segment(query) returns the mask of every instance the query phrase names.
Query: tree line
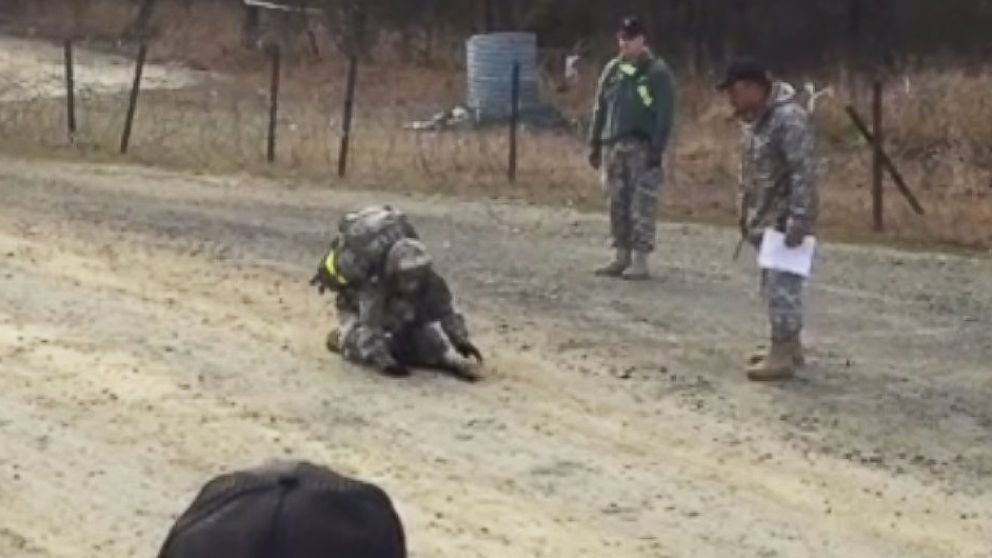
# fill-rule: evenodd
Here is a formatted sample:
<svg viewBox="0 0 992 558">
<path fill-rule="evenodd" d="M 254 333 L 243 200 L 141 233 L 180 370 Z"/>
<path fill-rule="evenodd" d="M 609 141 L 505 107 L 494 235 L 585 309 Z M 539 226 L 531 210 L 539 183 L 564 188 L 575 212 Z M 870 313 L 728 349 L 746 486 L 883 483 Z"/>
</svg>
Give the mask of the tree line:
<svg viewBox="0 0 992 558">
<path fill-rule="evenodd" d="M 852 68 L 866 71 L 939 61 L 960 64 L 982 64 L 992 51 L 992 0 L 316 0 L 314 0 L 266 0 L 272 4 L 315 9 L 323 13 L 334 43 L 344 49 L 372 52 L 386 44 L 413 62 L 431 63 L 453 52 L 469 34 L 522 29 L 537 32 L 542 47 L 565 51 L 584 44 L 588 54 L 604 55 L 612 51 L 613 32 L 620 17 L 637 14 L 650 32 L 653 45 L 671 64 L 683 70 L 705 70 L 720 66 L 736 54 L 747 53 L 769 60 L 780 71 L 806 70 L 839 63 Z M 128 28 L 143 27 L 154 5 L 174 4 L 191 13 L 206 3 L 230 5 L 233 16 L 253 21 L 242 0 L 118 0 L 133 7 L 134 20 Z M 25 7 L 63 3 L 81 10 L 89 0 L 4 0 L 0 13 L 15 14 Z"/>
<path fill-rule="evenodd" d="M 804 69 L 838 62 L 862 69 L 885 68 L 940 59 L 970 64 L 981 63 L 992 51 L 992 0 L 610 0 L 407 0 L 317 0 L 317 5 L 363 5 L 369 21 L 402 32 L 429 31 L 438 37 L 445 34 L 464 35 L 485 31 L 526 30 L 537 31 L 542 46 L 566 50 L 583 41 L 600 51 L 611 49 L 612 34 L 618 20 L 626 14 L 638 15 L 647 27 L 657 49 L 676 65 L 698 70 L 722 64 L 735 54 L 748 53 L 774 61 L 780 70 Z"/>
</svg>

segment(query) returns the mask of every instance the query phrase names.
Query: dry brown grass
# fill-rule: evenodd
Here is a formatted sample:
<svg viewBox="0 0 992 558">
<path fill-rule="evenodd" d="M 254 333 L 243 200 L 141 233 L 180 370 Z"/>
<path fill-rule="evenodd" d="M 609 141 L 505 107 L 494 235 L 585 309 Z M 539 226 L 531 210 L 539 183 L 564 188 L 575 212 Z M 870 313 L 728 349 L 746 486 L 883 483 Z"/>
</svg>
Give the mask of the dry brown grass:
<svg viewBox="0 0 992 558">
<path fill-rule="evenodd" d="M 362 68 L 348 180 L 340 183 L 335 177 L 344 71 L 341 61 L 329 56 L 318 62 L 297 55 L 287 67 L 279 126 L 278 163 L 269 166 L 264 161 L 267 110 L 265 57 L 239 50 L 236 25 L 222 24 L 215 28 L 199 19 L 196 25 L 174 26 L 152 44 L 155 59 L 175 58 L 213 69 L 241 69 L 225 78 L 184 91 L 143 93 L 135 127 L 131 161 L 213 172 L 252 172 L 314 180 L 342 187 L 424 191 L 448 194 L 513 198 L 543 204 L 599 210 L 602 206 L 598 177 L 586 166 L 582 142 L 572 133 L 522 132 L 518 181 L 511 185 L 506 179 L 507 132 L 503 130 L 414 133 L 400 129 L 403 122 L 452 105 L 462 97 L 462 76 L 442 69 L 411 68 L 385 62 Z M 952 70 L 912 74 L 908 91 L 898 79 L 887 92 L 887 139 L 893 156 L 928 212 L 924 219 L 913 215 L 889 181 L 886 213 L 888 232 L 880 238 L 870 231 L 870 153 L 846 118 L 843 98 L 826 100 L 816 114 L 822 155 L 823 229 L 832 238 L 949 244 L 992 248 L 992 106 L 986 95 L 992 80 L 984 75 Z M 729 223 L 733 220 L 738 128 L 707 81 L 682 79 L 679 130 L 670 163 L 663 213 L 666 218 Z M 80 101 L 80 134 L 74 147 L 66 146 L 61 101 L 45 99 L 6 105 L 0 109 L 0 149 L 21 153 L 53 153 L 102 158 L 115 157 L 126 101 L 124 96 L 83 96 Z M 112 28 L 127 20 L 118 2 L 94 0 L 83 19 L 95 27 Z M 568 93 L 548 95 L 567 114 L 576 118 L 585 114 L 593 83 L 589 78 Z M 159 26 L 185 17 L 181 12 L 159 14 Z M 47 21 L 61 21 L 66 15 L 50 11 Z M 206 1 L 198 17 L 218 7 Z"/>
</svg>

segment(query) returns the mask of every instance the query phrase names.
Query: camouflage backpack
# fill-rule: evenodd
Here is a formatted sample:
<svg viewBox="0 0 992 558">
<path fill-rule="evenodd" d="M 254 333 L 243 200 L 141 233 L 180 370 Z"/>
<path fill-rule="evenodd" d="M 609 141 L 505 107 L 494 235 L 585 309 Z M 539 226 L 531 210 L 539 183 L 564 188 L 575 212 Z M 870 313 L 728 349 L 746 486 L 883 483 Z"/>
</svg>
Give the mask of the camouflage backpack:
<svg viewBox="0 0 992 558">
<path fill-rule="evenodd" d="M 393 244 L 403 238 L 418 239 L 418 234 L 403 213 L 388 206 L 372 206 L 346 214 L 339 224 L 338 234 L 320 263 L 316 274 L 310 283 L 317 285 L 321 292 L 325 289 L 339 291 L 346 287 L 353 287 L 368 281 L 375 281 L 381 274 L 386 256 Z"/>
</svg>

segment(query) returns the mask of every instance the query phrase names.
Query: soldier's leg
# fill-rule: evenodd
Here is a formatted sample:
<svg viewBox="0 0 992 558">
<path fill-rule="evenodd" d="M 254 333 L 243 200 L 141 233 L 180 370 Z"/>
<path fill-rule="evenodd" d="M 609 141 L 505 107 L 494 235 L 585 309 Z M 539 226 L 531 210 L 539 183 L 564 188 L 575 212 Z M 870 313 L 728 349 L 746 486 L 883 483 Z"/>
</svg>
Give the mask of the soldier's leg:
<svg viewBox="0 0 992 558">
<path fill-rule="evenodd" d="M 335 302 L 337 315 L 337 323 L 328 334 L 325 343 L 327 349 L 331 352 L 343 355 L 344 351 L 345 340 L 349 334 L 354 335 L 352 331 L 355 327 L 357 323 L 356 305 L 353 293 L 341 291 L 336 294 Z"/>
<path fill-rule="evenodd" d="M 354 362 L 361 362 L 361 347 L 362 343 L 360 330 L 357 326 L 357 320 L 354 316 L 342 321 L 338 330 L 340 353 L 342 356 Z"/>
<path fill-rule="evenodd" d="M 618 276 L 630 265 L 630 239 L 631 231 L 630 227 L 631 191 L 627 173 L 626 152 L 621 146 L 612 146 L 606 149 L 604 160 L 602 177 L 604 190 L 609 204 L 612 245 L 615 251 L 615 256 L 612 262 L 605 266 L 596 270 L 597 274 L 607 276 Z"/>
<path fill-rule="evenodd" d="M 649 275 L 647 263 L 648 255 L 654 251 L 655 247 L 658 202 L 663 180 L 663 173 L 660 167 L 649 168 L 647 165 L 648 153 L 646 148 L 638 151 L 630 158 L 628 170 L 631 176 L 631 200 L 630 219 L 632 258 L 632 266 L 623 274 L 626 279 L 646 279 Z"/>
<path fill-rule="evenodd" d="M 767 291 L 772 342 L 788 342 L 799 339 L 803 326 L 803 295 L 804 277 L 795 274 L 770 270 L 767 276 Z"/>
<path fill-rule="evenodd" d="M 465 379 L 476 379 L 469 362 L 459 354 L 442 328 L 439 322 L 433 322 L 412 327 L 396 337 L 393 346 L 393 355 L 399 362 L 411 366 L 419 366 L 437 368 L 451 372 Z"/>
<path fill-rule="evenodd" d="M 803 286 L 804 280 L 801 276 L 789 273 L 770 270 L 766 274 L 765 292 L 768 302 L 771 337 L 771 345 L 766 357 L 748 368 L 748 377 L 753 380 L 776 380 L 792 377 L 795 367 L 801 362 L 802 354 L 800 337 L 803 325 Z"/>
<path fill-rule="evenodd" d="M 330 352 L 344 355 L 344 350 L 345 342 L 350 332 L 354 327 L 354 319 L 349 320 L 343 320 L 332 328 L 328 334 L 325 341 L 326 347 Z"/>
<path fill-rule="evenodd" d="M 804 311 L 802 301 L 802 292 L 804 282 L 800 281 L 800 292 L 799 313 L 800 331 L 797 335 L 799 342 L 793 355 L 793 362 L 797 367 L 801 367 L 805 365 L 805 356 L 801 340 L 802 319 Z M 749 354 L 747 361 L 749 365 L 754 366 L 758 365 L 767 358 L 771 347 L 769 343 L 765 342 L 758 345 L 755 350 Z M 769 306 L 769 312 L 770 320 L 773 313 L 771 309 L 772 302 L 769 296 L 769 270 L 762 270 L 760 278 L 760 285 L 759 289 L 762 296 L 766 301 Z M 777 329 L 773 325 L 773 330 Z"/>
</svg>

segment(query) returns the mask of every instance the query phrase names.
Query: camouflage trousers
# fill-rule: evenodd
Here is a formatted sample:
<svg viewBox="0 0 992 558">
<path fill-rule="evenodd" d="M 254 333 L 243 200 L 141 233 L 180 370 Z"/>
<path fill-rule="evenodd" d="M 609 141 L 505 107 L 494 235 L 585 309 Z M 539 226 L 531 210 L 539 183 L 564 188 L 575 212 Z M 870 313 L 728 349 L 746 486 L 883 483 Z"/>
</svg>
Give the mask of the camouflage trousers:
<svg viewBox="0 0 992 558">
<path fill-rule="evenodd" d="M 613 247 L 619 249 L 652 252 L 655 246 L 656 222 L 659 196 L 663 181 L 663 172 L 660 167 L 649 168 L 647 164 L 650 156 L 648 143 L 637 139 L 627 139 L 605 147 L 602 176 L 604 189 L 609 201 Z"/>
<path fill-rule="evenodd" d="M 772 341 L 790 341 L 798 338 L 803 328 L 804 314 L 803 293 L 805 279 L 800 275 L 772 270 L 765 270 L 762 278 L 763 293 L 768 303 Z"/>
<path fill-rule="evenodd" d="M 353 316 L 342 316 L 340 331 L 343 356 L 352 362 L 380 366 L 390 359 L 407 366 L 437 366 L 449 361 L 456 356 L 455 348 L 443 330 L 439 322 L 411 324 L 394 333 L 378 333 L 358 325 L 358 320 Z"/>
</svg>

